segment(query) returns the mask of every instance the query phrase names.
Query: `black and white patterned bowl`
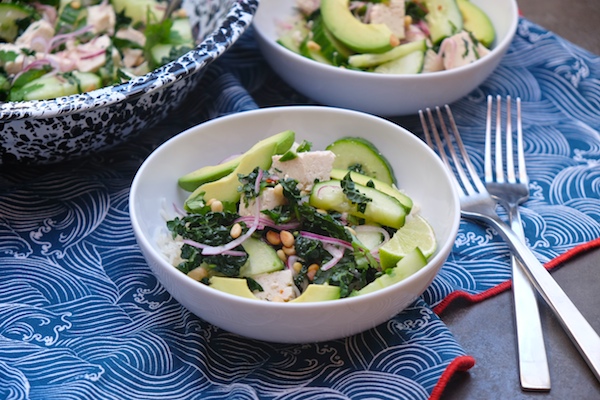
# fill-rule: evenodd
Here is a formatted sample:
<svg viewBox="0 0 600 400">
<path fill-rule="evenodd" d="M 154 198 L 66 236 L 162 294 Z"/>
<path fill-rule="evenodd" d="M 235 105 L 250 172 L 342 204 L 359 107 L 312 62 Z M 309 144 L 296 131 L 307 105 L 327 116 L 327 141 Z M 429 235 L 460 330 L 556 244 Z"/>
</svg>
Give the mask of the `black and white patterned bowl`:
<svg viewBox="0 0 600 400">
<path fill-rule="evenodd" d="M 189 93 L 199 87 L 206 67 L 231 47 L 250 25 L 260 0 L 183 0 L 183 6 L 189 15 L 198 44 L 196 48 L 174 61 L 145 75 L 122 84 L 103 88 L 83 94 L 63 97 L 50 100 L 0 103 L 0 164 L 49 164 L 79 157 L 111 147 L 126 140 L 142 129 L 152 127 L 166 117 L 168 113 L 180 105 Z"/>
</svg>

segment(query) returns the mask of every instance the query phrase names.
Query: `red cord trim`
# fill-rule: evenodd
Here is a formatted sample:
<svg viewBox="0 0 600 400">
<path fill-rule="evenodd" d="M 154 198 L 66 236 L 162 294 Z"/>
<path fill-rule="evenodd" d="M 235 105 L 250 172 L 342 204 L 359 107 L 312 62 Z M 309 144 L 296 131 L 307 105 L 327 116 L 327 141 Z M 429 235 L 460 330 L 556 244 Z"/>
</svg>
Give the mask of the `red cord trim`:
<svg viewBox="0 0 600 400">
<path fill-rule="evenodd" d="M 497 295 L 510 288 L 512 284 L 510 279 L 498 285 L 480 293 L 474 295 L 463 291 L 457 291 L 453 292 L 444 298 L 433 310 L 436 314 L 440 315 L 451 303 L 458 299 L 464 299 L 472 303 L 479 302 Z M 577 256 L 590 250 L 600 247 L 600 237 L 593 240 L 579 245 L 564 253 L 556 257 L 545 264 L 546 269 L 551 270 Z"/>
<path fill-rule="evenodd" d="M 429 400 L 439 400 L 443 392 L 450 380 L 456 372 L 463 372 L 468 370 L 475 365 L 475 358 L 466 355 L 457 357 L 450 363 L 441 376 L 431 393 Z"/>
</svg>

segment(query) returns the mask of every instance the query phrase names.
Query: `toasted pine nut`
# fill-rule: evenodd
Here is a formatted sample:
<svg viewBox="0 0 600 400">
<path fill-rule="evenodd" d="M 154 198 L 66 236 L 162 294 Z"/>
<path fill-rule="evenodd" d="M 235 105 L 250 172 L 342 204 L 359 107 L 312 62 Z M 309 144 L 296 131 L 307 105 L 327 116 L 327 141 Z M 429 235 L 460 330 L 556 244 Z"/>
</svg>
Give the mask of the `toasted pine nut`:
<svg viewBox="0 0 600 400">
<path fill-rule="evenodd" d="M 315 210 L 319 213 L 325 215 L 323 214 L 327 214 L 327 211 L 323 209 L 318 208 Z"/>
<path fill-rule="evenodd" d="M 299 273 L 302 267 L 302 264 L 299 262 L 295 262 L 293 265 L 293 270 L 297 273 Z"/>
<path fill-rule="evenodd" d="M 232 227 L 230 231 L 230 236 L 234 239 L 238 238 L 241 234 L 242 232 L 242 228 L 240 224 L 239 223 L 235 223 Z"/>
<path fill-rule="evenodd" d="M 280 232 L 281 243 L 286 247 L 293 247 L 295 242 L 295 239 L 292 233 L 284 230 Z"/>
<path fill-rule="evenodd" d="M 404 23 L 405 27 L 407 27 L 411 25 L 412 23 L 412 17 L 410 15 L 406 15 L 404 18 Z"/>
<path fill-rule="evenodd" d="M 214 200 L 210 205 L 212 213 L 213 212 L 222 212 L 223 210 L 223 206 L 222 202 L 218 200 Z"/>
<path fill-rule="evenodd" d="M 309 40 L 306 44 L 307 48 L 310 50 L 317 51 L 321 49 L 321 46 L 317 43 L 311 40 Z"/>
<path fill-rule="evenodd" d="M 294 255 L 296 254 L 296 250 L 295 247 L 287 247 L 285 246 L 281 249 L 285 255 L 288 256 Z"/>
<path fill-rule="evenodd" d="M 399 39 L 396 35 L 392 34 L 391 36 L 390 34 L 390 45 L 393 47 L 395 47 L 399 45 L 400 44 L 400 40 Z"/>
<path fill-rule="evenodd" d="M 206 205 L 209 206 L 215 201 L 217 200 L 216 198 L 213 198 L 209 199 L 207 202 L 206 200 Z"/>
<path fill-rule="evenodd" d="M 278 246 L 281 245 L 281 241 L 280 236 L 276 231 L 268 231 L 266 235 L 266 238 L 269 243 L 274 246 Z"/>
<path fill-rule="evenodd" d="M 276 251 L 277 255 L 281 260 L 285 262 L 287 260 L 287 256 L 286 255 L 282 249 L 280 249 Z"/>
<path fill-rule="evenodd" d="M 72 1 L 70 4 L 71 8 L 75 9 L 76 10 L 77 10 L 81 8 L 81 4 L 80 1 Z"/>
<path fill-rule="evenodd" d="M 274 186 L 273 190 L 273 194 L 277 197 L 279 198 L 283 198 L 284 197 L 283 192 L 283 187 L 282 185 L 278 183 L 278 184 Z"/>
<path fill-rule="evenodd" d="M 186 273 L 188 276 L 195 280 L 200 281 L 208 276 L 208 271 L 203 267 L 198 267 Z"/>
<path fill-rule="evenodd" d="M 316 264 L 311 264 L 308 268 L 307 274 L 307 278 L 311 281 L 313 281 L 316 274 L 320 267 L 319 265 L 315 263 Z"/>
</svg>

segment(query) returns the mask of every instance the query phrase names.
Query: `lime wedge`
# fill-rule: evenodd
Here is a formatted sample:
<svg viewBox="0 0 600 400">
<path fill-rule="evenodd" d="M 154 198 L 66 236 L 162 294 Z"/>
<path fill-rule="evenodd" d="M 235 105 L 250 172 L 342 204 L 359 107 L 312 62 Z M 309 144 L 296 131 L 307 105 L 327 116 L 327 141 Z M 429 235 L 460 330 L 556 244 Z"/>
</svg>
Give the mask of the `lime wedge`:
<svg viewBox="0 0 600 400">
<path fill-rule="evenodd" d="M 380 247 L 379 252 L 381 266 L 384 270 L 390 268 L 395 267 L 398 261 L 417 247 L 418 247 L 427 259 L 435 252 L 437 245 L 435 234 L 431 226 L 422 216 L 416 215 L 409 219 L 407 218 L 405 225 L 396 232 L 389 241 Z"/>
</svg>

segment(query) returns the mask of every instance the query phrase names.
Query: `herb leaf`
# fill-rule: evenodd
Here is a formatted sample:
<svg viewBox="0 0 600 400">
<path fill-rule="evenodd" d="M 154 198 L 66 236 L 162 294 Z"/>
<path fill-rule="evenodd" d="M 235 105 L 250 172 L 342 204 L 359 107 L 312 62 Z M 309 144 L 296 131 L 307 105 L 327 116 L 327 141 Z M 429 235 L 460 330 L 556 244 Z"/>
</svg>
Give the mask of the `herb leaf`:
<svg viewBox="0 0 600 400">
<path fill-rule="evenodd" d="M 359 212 L 364 213 L 366 209 L 368 203 L 373 200 L 359 191 L 356 187 L 354 182 L 352 181 L 350 172 L 345 175 L 345 176 L 341 181 L 341 185 L 343 192 L 351 203 L 356 204 Z"/>
</svg>

